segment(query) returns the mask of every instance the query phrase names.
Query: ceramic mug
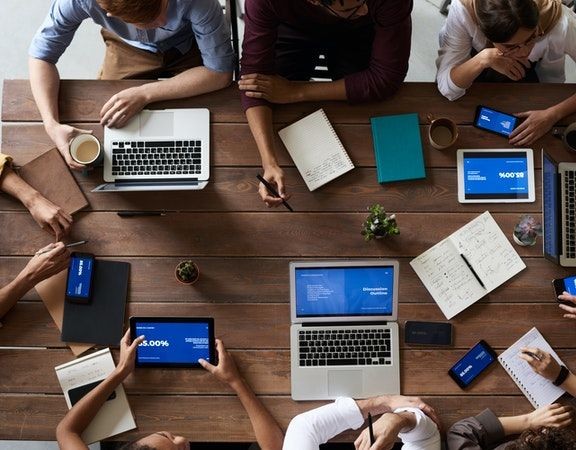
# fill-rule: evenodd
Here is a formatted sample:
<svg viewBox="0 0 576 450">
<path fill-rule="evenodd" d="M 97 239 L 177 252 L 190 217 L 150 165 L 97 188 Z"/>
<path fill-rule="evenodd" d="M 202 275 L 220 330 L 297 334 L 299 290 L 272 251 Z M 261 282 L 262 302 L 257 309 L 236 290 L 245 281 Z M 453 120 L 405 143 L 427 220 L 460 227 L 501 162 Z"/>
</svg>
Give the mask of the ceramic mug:
<svg viewBox="0 0 576 450">
<path fill-rule="evenodd" d="M 569 151 L 576 152 L 576 121 L 567 127 L 563 129 L 559 128 L 553 128 L 553 135 L 561 139 L 566 147 Z"/>
<path fill-rule="evenodd" d="M 427 117 L 429 122 L 428 137 L 430 144 L 435 148 L 441 150 L 451 147 L 456 141 L 459 134 L 457 124 L 450 119 L 446 118 L 435 118 L 429 113 Z"/>
<path fill-rule="evenodd" d="M 83 133 L 72 138 L 69 144 L 69 151 L 73 160 L 80 164 L 87 165 L 94 165 L 100 158 L 102 153 L 101 150 L 101 145 L 98 139 L 91 134 Z"/>
</svg>

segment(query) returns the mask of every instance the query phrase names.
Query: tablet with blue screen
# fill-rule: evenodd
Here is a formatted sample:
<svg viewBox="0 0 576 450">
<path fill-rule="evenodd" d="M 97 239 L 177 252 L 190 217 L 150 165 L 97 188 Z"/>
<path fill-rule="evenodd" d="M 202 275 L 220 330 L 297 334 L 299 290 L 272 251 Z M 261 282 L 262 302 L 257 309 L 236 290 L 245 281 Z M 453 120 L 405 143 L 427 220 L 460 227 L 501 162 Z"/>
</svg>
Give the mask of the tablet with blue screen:
<svg viewBox="0 0 576 450">
<path fill-rule="evenodd" d="M 460 203 L 526 203 L 535 201 L 535 191 L 533 153 L 532 149 L 463 149 L 457 151 L 458 183 L 458 199 Z"/>
<path fill-rule="evenodd" d="M 197 360 L 201 358 L 216 365 L 214 333 L 214 320 L 210 318 L 163 317 L 130 317 L 131 339 L 144 335 L 146 339 L 137 347 L 136 367 L 181 367 L 196 368 L 201 367 Z"/>
</svg>

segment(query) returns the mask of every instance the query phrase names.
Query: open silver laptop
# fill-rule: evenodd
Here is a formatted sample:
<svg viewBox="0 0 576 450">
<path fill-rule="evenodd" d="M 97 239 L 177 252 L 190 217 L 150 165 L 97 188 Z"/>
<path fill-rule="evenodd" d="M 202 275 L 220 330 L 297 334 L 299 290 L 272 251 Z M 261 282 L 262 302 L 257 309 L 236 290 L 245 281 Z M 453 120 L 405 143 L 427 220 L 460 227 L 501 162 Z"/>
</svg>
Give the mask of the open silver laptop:
<svg viewBox="0 0 576 450">
<path fill-rule="evenodd" d="M 191 109 L 143 110 L 123 128 L 117 129 L 106 128 L 104 139 L 104 179 L 107 183 L 98 186 L 93 192 L 184 190 L 194 190 L 203 189 L 207 184 L 209 177 L 209 161 L 210 133 L 209 112 L 206 108 Z"/>
<path fill-rule="evenodd" d="M 564 162 L 558 163 L 543 150 L 542 155 L 542 197 L 543 219 L 543 251 L 546 258 L 562 266 L 571 267 L 576 267 L 576 162 Z"/>
<path fill-rule="evenodd" d="M 293 400 L 320 400 L 346 396 L 361 398 L 384 394 L 400 394 L 399 338 L 397 321 L 399 262 L 388 260 L 356 260 L 352 261 L 290 262 L 291 342 L 291 392 Z"/>
</svg>

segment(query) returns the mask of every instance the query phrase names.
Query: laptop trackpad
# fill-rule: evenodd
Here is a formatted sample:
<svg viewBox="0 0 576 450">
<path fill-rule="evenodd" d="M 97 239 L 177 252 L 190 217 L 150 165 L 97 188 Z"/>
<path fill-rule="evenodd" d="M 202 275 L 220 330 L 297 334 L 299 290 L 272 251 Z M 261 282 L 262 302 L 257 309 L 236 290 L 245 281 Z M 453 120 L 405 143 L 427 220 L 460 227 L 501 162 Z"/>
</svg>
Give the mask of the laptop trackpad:
<svg viewBox="0 0 576 450">
<path fill-rule="evenodd" d="M 353 397 L 357 397 L 362 395 L 363 387 L 363 374 L 362 370 L 334 370 L 332 371 L 328 371 L 328 393 L 330 397 L 346 396 Z"/>
<path fill-rule="evenodd" d="M 142 111 L 140 114 L 140 136 L 145 137 L 174 136 L 174 112 L 150 111 Z"/>
</svg>

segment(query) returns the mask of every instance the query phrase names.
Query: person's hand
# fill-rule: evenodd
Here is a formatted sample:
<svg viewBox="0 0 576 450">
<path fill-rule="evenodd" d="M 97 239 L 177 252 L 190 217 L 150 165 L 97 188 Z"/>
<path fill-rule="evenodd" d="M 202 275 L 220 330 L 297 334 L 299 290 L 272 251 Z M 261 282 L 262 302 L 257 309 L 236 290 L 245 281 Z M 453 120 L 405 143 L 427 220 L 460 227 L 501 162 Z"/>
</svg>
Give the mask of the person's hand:
<svg viewBox="0 0 576 450">
<path fill-rule="evenodd" d="M 218 365 L 215 366 L 204 359 L 199 359 L 199 363 L 208 371 L 218 379 L 223 382 L 231 385 L 241 379 L 239 372 L 233 358 L 226 350 L 223 343 L 220 339 L 216 339 L 216 347 L 218 355 Z"/>
<path fill-rule="evenodd" d="M 22 271 L 21 274 L 28 282 L 31 288 L 41 281 L 50 277 L 58 273 L 63 270 L 68 266 L 70 255 L 63 242 L 57 242 L 42 248 L 35 254 Z"/>
<path fill-rule="evenodd" d="M 356 449 L 361 450 L 387 450 L 393 448 L 400 430 L 406 426 L 406 420 L 399 415 L 394 413 L 386 413 L 373 423 L 373 432 L 375 440 L 373 445 L 370 444 L 370 439 L 369 428 L 364 429 L 354 443 Z"/>
<path fill-rule="evenodd" d="M 276 207 L 282 204 L 282 199 L 287 200 L 291 197 L 286 194 L 284 186 L 284 175 L 282 169 L 278 166 L 272 166 L 274 167 L 265 168 L 264 171 L 263 178 L 274 187 L 281 198 L 275 197 L 271 194 L 263 184 L 264 183 L 259 183 L 259 187 L 258 191 L 261 198 L 268 207 Z"/>
<path fill-rule="evenodd" d="M 572 319 L 576 319 L 576 296 L 572 295 L 565 290 L 561 295 L 558 296 L 558 299 L 570 302 L 574 304 L 574 306 L 559 304 L 559 307 L 567 312 L 563 316 L 563 317 Z"/>
<path fill-rule="evenodd" d="M 292 103 L 298 101 L 298 90 L 295 82 L 290 81 L 278 75 L 256 74 L 252 74 L 242 75 L 238 83 L 239 90 L 245 91 L 246 96 L 256 98 L 261 98 L 273 103 L 283 104 L 288 103 Z"/>
<path fill-rule="evenodd" d="M 37 224 L 43 229 L 53 233 L 57 241 L 63 236 L 69 233 L 73 219 L 72 216 L 50 201 L 38 193 L 30 203 L 26 205 Z"/>
<path fill-rule="evenodd" d="M 136 351 L 139 344 L 143 342 L 145 338 L 143 335 L 138 337 L 131 343 L 130 330 L 128 328 L 120 343 L 120 355 L 116 370 L 124 379 L 134 370 L 135 364 Z"/>
<path fill-rule="evenodd" d="M 556 428 L 569 426 L 573 421 L 574 410 L 570 407 L 555 403 L 550 405 L 544 406 L 537 409 L 527 415 L 528 421 L 528 427 L 531 429 L 536 429 L 540 427 L 551 427 Z"/>
<path fill-rule="evenodd" d="M 92 130 L 86 130 L 73 127 L 69 125 L 58 123 L 46 129 L 47 132 L 69 166 L 71 168 L 75 170 L 83 170 L 86 166 L 78 163 L 72 159 L 69 149 L 69 143 L 71 139 L 80 134 L 93 134 Z"/>
<path fill-rule="evenodd" d="M 367 402 L 368 404 L 367 408 L 372 415 L 376 415 L 395 410 L 401 407 L 413 407 L 421 410 L 437 424 L 440 429 L 441 423 L 438 416 L 433 408 L 427 404 L 418 397 L 405 396 L 401 395 L 385 395 L 357 402 L 358 403 L 363 402 Z M 361 409 L 365 409 L 362 406 Z"/>
<path fill-rule="evenodd" d="M 100 125 L 112 128 L 121 128 L 135 115 L 141 111 L 149 102 L 145 90 L 145 86 L 140 86 L 126 89 L 114 95 L 105 103 L 100 112 Z"/>
<path fill-rule="evenodd" d="M 516 58 L 509 56 L 504 56 L 501 51 L 495 48 L 490 48 L 482 50 L 482 55 L 485 59 L 485 65 L 515 81 L 522 79 L 525 75 L 526 69 L 530 67 L 530 63 L 527 58 Z"/>
<path fill-rule="evenodd" d="M 527 361 L 534 371 L 548 380 L 553 381 L 556 379 L 560 372 L 560 365 L 550 354 L 540 349 L 533 347 L 522 347 L 519 356 L 523 360 Z M 529 354 L 523 352 L 529 352 L 537 357 L 532 356 Z"/>
<path fill-rule="evenodd" d="M 525 120 L 511 133 L 509 142 L 513 145 L 522 146 L 530 144 L 541 137 L 551 129 L 558 119 L 551 108 L 544 110 L 539 110 L 516 113 L 515 115 L 520 118 L 525 118 Z"/>
</svg>

